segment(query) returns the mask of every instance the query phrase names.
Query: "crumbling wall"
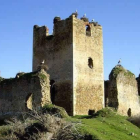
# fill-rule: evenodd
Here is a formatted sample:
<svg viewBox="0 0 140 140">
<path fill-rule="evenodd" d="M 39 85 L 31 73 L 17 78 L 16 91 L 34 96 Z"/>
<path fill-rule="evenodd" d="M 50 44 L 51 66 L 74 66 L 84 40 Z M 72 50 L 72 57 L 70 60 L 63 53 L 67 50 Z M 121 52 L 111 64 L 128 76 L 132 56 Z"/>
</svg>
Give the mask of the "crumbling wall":
<svg viewBox="0 0 140 140">
<path fill-rule="evenodd" d="M 140 74 L 139 77 L 136 78 L 137 81 L 138 91 L 140 97 Z"/>
<path fill-rule="evenodd" d="M 11 114 L 11 115 L 15 113 L 27 111 L 29 109 L 37 109 L 44 105 L 48 103 L 50 103 L 50 94 L 49 75 L 43 70 L 39 71 L 41 72 L 23 73 L 18 73 L 16 77 L 17 78 L 6 79 L 2 79 L 0 82 L 0 115 Z"/>
<path fill-rule="evenodd" d="M 136 80 L 134 74 L 133 74 L 129 71 L 125 69 L 120 65 L 117 65 L 111 72 L 109 78 L 110 81 L 108 97 L 108 106 L 113 107 L 118 111 L 118 113 L 122 114 L 123 115 L 133 116 L 139 114 L 140 114 L 140 99 L 138 95 L 137 81 Z"/>
<path fill-rule="evenodd" d="M 53 35 L 48 35 L 48 31 L 47 27 L 43 26 L 42 27 L 34 26 L 34 31 L 33 52 L 33 71 L 35 71 L 36 70 L 38 65 L 44 60 L 45 60 L 45 65 L 48 67 L 47 72 L 50 76 L 50 80 L 53 81 L 52 86 L 51 84 L 53 99 L 53 103 L 57 105 L 65 108 L 67 112 L 71 115 L 73 115 L 73 56 L 72 35 L 72 22 L 71 18 L 67 18 L 66 20 L 62 20 L 58 17 L 57 17 L 55 18 L 54 19 L 54 26 Z"/>
</svg>

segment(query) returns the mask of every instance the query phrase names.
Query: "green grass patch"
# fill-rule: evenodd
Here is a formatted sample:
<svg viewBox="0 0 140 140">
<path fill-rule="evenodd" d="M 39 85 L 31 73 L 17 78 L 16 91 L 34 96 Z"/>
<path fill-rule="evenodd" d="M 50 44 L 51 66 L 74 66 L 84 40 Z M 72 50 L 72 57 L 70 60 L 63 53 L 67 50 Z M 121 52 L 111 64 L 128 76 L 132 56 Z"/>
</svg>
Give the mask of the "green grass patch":
<svg viewBox="0 0 140 140">
<path fill-rule="evenodd" d="M 121 116 L 117 114 L 117 113 L 112 110 L 108 109 L 105 109 L 98 111 L 94 117 L 93 115 L 93 118 L 88 117 L 84 115 L 83 117 L 81 116 L 78 117 L 76 116 L 70 119 L 70 121 L 78 121 L 82 124 L 77 127 L 79 132 L 84 135 L 84 134 L 87 135 L 93 136 L 91 140 L 139 140 L 140 138 L 140 130 L 139 128 L 128 121 L 127 122 L 127 117 Z"/>
</svg>

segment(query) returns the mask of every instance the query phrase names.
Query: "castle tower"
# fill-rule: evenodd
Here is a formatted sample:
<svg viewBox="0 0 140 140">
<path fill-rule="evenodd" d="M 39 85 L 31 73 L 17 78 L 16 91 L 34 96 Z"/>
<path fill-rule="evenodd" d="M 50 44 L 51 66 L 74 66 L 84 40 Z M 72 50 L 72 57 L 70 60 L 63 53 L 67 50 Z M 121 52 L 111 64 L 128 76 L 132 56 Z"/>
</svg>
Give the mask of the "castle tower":
<svg viewBox="0 0 140 140">
<path fill-rule="evenodd" d="M 54 18 L 54 24 L 53 35 L 48 35 L 48 28 L 45 26 L 40 27 L 36 25 L 34 26 L 33 41 L 33 71 L 36 71 L 38 66 L 42 60 L 45 60 L 45 64 L 47 67 L 47 73 L 50 74 L 51 92 L 53 102 L 57 105 L 64 107 L 70 115 L 78 115 L 87 114 L 91 109 L 96 111 L 104 107 L 104 89 L 103 66 L 103 55 L 102 32 L 102 27 L 97 23 L 93 22 L 89 22 L 87 18 L 85 17 L 78 19 L 76 14 L 73 14 L 68 18 L 62 21 L 59 16 Z"/>
</svg>

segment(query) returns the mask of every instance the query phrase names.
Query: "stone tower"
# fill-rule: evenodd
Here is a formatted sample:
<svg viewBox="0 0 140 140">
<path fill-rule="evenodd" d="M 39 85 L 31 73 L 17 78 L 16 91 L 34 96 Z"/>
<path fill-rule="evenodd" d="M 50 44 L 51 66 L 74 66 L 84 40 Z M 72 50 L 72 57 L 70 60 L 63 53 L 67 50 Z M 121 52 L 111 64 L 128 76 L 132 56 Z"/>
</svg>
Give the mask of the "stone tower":
<svg viewBox="0 0 140 140">
<path fill-rule="evenodd" d="M 102 27 L 97 23 L 88 21 L 88 18 L 84 17 L 80 19 L 77 18 L 77 13 L 74 13 L 68 18 L 62 21 L 60 17 L 54 17 L 54 22 L 53 35 L 49 35 L 47 26 L 40 27 L 36 25 L 34 26 L 33 41 L 33 71 L 36 71 L 37 67 L 43 59 L 47 68 L 46 72 L 50 75 L 51 93 L 54 104 L 64 107 L 70 115 L 77 115 L 88 114 L 92 110 L 96 111 L 104 107 L 104 89 L 103 66 L 103 58 Z"/>
</svg>

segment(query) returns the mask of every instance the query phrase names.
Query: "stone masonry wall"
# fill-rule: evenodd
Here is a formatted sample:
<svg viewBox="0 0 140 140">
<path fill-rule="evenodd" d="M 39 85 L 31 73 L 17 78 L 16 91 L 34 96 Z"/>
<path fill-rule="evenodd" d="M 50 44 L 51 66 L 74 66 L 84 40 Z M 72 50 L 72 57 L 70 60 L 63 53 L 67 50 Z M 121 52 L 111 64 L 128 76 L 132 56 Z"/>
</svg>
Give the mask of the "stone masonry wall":
<svg viewBox="0 0 140 140">
<path fill-rule="evenodd" d="M 104 87 L 103 66 L 103 48 L 102 27 L 99 25 L 94 25 L 94 23 L 89 23 L 85 17 L 86 21 L 81 20 L 76 18 L 73 18 L 73 58 L 74 58 L 73 62 L 74 68 L 73 67 L 74 73 L 74 114 L 78 114 L 79 115 L 83 114 L 88 114 L 89 110 L 94 110 L 96 111 L 102 109 L 104 106 Z M 90 35 L 86 33 L 86 28 L 90 28 Z M 92 64 L 90 67 L 89 62 L 90 58 L 93 63 L 93 67 Z"/>
<path fill-rule="evenodd" d="M 73 114 L 73 64 L 73 60 L 72 33 L 72 21 L 70 17 L 65 20 L 56 21 L 54 18 L 54 28 L 53 35 L 48 35 L 48 31 L 47 27 L 43 26 L 43 27 L 34 26 L 34 31 L 33 52 L 33 71 L 35 71 L 36 70 L 38 65 L 44 60 L 45 60 L 45 65 L 48 67 L 47 72 L 50 76 L 50 80 L 53 81 L 53 90 L 50 91 L 53 91 L 54 99 L 54 104 L 65 108 L 67 112 L 71 115 Z"/>
<path fill-rule="evenodd" d="M 77 19 L 74 14 L 70 16 L 70 17 L 64 20 L 61 20 L 60 17 L 54 17 L 54 26 L 53 35 L 48 35 L 48 28 L 44 26 L 42 27 L 34 26 L 34 30 L 33 53 L 33 70 L 34 72 L 42 60 L 45 60 L 45 64 L 47 67 L 47 73 L 50 74 L 50 80 L 53 81 L 53 85 L 51 85 L 53 94 L 55 94 L 54 104 L 64 107 L 70 115 L 87 114 L 89 110 L 94 110 L 96 111 L 104 107 L 104 91 L 103 68 L 103 55 L 102 32 L 102 27 L 94 23 L 84 22 L 83 19 Z M 93 69 L 88 65 L 89 58 L 91 63 L 93 60 Z M 88 30 L 91 29 L 91 32 Z M 87 25 L 87 29 L 85 28 Z"/>
<path fill-rule="evenodd" d="M 140 114 L 140 99 L 138 95 L 137 81 L 136 80 L 134 74 L 133 74 L 129 71 L 125 69 L 121 66 L 116 66 L 112 71 L 110 75 L 110 83 L 109 87 L 110 89 L 108 95 L 108 99 L 109 101 L 108 106 L 116 108 L 119 114 L 123 115 L 134 116 Z"/>
<path fill-rule="evenodd" d="M 37 109 L 42 106 L 48 103 L 50 103 L 50 94 L 49 75 L 43 70 L 39 71 L 41 72 L 25 73 L 27 74 L 19 73 L 16 77 L 16 78 L 9 79 L 5 79 L 1 80 L 0 85 L 0 116 L 8 114 L 11 115 L 15 113 L 23 112 L 28 110 L 29 109 Z"/>
</svg>

